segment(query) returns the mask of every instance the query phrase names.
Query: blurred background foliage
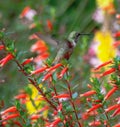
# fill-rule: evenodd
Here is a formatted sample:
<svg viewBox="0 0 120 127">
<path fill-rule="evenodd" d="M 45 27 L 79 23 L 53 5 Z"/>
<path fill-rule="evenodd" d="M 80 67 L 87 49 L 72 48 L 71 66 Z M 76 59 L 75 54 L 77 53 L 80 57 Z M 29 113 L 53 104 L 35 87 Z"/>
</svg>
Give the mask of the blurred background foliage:
<svg viewBox="0 0 120 127">
<path fill-rule="evenodd" d="M 45 33 L 52 35 L 57 39 L 62 39 L 67 38 L 68 34 L 72 31 L 78 31 L 84 33 L 93 33 L 95 29 L 99 28 L 99 24 L 96 24 L 92 19 L 92 15 L 94 12 L 96 8 L 95 0 L 59 0 L 24 0 L 1 0 L 0 3 L 0 27 L 1 31 L 4 28 L 9 37 L 14 40 L 16 48 L 22 52 L 24 53 L 21 57 L 20 59 L 26 58 L 31 56 L 34 55 L 30 52 L 30 48 L 33 43 L 34 45 L 34 40 L 29 40 L 28 37 L 35 32 L 41 32 L 47 34 Z M 10 62 L 4 68 L 0 68 L 0 80 L 4 80 L 5 81 L 0 83 L 0 99 L 4 100 L 5 101 L 5 105 L 11 105 L 12 102 L 10 101 L 15 94 L 17 94 L 19 89 L 28 84 L 25 78 L 21 73 L 17 72 L 17 67 L 14 63 Z M 89 79 L 89 71 L 90 65 L 83 60 L 83 56 L 87 53 L 88 49 L 88 48 L 93 37 L 92 36 L 88 37 L 81 36 L 78 44 L 74 51 L 74 52 L 70 60 L 71 65 L 74 70 L 74 74 L 76 77 L 73 81 L 73 85 L 81 86 L 78 88 L 79 92 L 82 86 L 85 90 L 85 87 Z M 36 10 L 37 14 L 34 19 L 34 22 L 39 25 L 37 27 L 33 29 L 29 29 L 26 24 L 22 24 L 21 21 L 22 22 L 19 16 L 22 11 L 26 6 L 30 6 L 32 9 Z M 48 19 L 52 21 L 53 25 L 53 30 L 49 32 L 46 32 L 45 28 L 46 22 Z M 49 46 L 52 59 L 53 58 L 56 52 L 55 48 L 50 46 Z M 0 58 L 2 58 L 4 54 L 2 51 L 0 54 Z M 38 23 L 41 21 L 42 25 Z"/>
</svg>

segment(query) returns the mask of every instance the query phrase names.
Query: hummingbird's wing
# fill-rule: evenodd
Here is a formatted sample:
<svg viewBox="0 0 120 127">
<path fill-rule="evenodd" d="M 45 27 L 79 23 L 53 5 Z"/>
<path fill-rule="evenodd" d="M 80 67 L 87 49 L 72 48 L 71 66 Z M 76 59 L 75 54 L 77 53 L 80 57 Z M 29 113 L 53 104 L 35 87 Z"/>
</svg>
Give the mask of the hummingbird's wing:
<svg viewBox="0 0 120 127">
<path fill-rule="evenodd" d="M 56 47 L 57 47 L 59 42 L 47 35 L 47 36 L 40 33 L 35 33 L 35 35 L 38 35 L 36 36 L 43 40 L 47 43 L 48 43 Z"/>
<path fill-rule="evenodd" d="M 58 63 L 63 59 L 65 55 L 68 51 L 68 47 L 67 47 L 66 43 L 61 43 L 63 44 L 59 46 L 59 49 L 55 58 L 52 64 L 53 65 L 54 65 Z"/>
</svg>

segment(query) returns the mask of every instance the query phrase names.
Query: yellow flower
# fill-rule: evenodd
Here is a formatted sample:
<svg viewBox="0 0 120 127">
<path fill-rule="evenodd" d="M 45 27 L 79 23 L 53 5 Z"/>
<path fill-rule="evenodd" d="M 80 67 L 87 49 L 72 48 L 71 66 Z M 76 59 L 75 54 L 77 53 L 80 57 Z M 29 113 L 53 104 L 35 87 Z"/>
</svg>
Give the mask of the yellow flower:
<svg viewBox="0 0 120 127">
<path fill-rule="evenodd" d="M 28 98 L 28 101 L 26 103 L 26 108 L 28 112 L 30 115 L 35 113 L 39 111 L 41 109 L 46 105 L 46 103 L 43 98 L 39 93 L 37 89 L 31 84 L 28 85 L 28 86 L 32 93 Z M 48 112 L 48 110 L 44 110 L 46 111 L 43 111 L 43 117 L 45 117 L 46 119 Z M 39 86 L 39 87 L 43 87 L 41 83 Z"/>
<path fill-rule="evenodd" d="M 114 14 L 115 13 L 114 2 L 113 4 L 114 0 L 96 0 L 96 5 L 97 3 L 98 8 L 102 9 L 104 11 L 108 12 L 110 14 Z"/>
<path fill-rule="evenodd" d="M 96 0 L 97 6 L 100 8 L 106 8 L 107 7 L 115 1 L 113 0 Z"/>
<path fill-rule="evenodd" d="M 114 41 L 112 37 L 110 32 L 108 31 L 105 32 L 99 31 L 95 33 L 95 38 L 94 38 L 96 42 L 98 42 L 99 43 L 96 50 L 96 54 L 99 59 L 101 62 L 105 62 L 113 58 L 113 56 L 114 58 L 116 54 L 116 50 L 113 46 L 113 41 Z"/>
</svg>

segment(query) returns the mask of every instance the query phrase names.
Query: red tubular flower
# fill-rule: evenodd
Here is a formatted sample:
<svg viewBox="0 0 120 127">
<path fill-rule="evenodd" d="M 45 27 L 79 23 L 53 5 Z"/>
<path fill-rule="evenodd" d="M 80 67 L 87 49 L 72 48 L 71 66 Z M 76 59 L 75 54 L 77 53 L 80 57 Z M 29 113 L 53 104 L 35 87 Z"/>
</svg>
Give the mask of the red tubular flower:
<svg viewBox="0 0 120 127">
<path fill-rule="evenodd" d="M 103 67 L 107 65 L 112 63 L 112 60 L 105 62 L 94 69 L 94 70 L 98 70 Z"/>
<path fill-rule="evenodd" d="M 47 73 L 42 80 L 42 82 L 43 82 L 52 76 L 52 73 Z"/>
<path fill-rule="evenodd" d="M 112 127 L 120 127 L 120 123 L 117 124 Z"/>
<path fill-rule="evenodd" d="M 118 88 L 117 86 L 114 86 L 106 95 L 104 98 L 104 101 L 108 99 L 114 92 L 115 94 L 115 91 L 119 89 Z"/>
<path fill-rule="evenodd" d="M 31 72 L 31 75 L 38 74 L 44 72 L 48 67 L 47 66 L 42 68 L 41 68 Z"/>
<path fill-rule="evenodd" d="M 49 107 L 48 106 L 44 106 L 44 107 L 40 109 L 37 113 L 40 113 L 44 111 L 49 109 Z"/>
<path fill-rule="evenodd" d="M 70 95 L 68 94 L 61 94 L 59 95 L 53 97 L 55 98 L 70 98 Z"/>
<path fill-rule="evenodd" d="M 31 61 L 32 63 L 33 58 L 33 57 L 29 59 L 26 59 L 22 64 L 22 66 L 26 66 L 25 65 L 30 63 Z"/>
<path fill-rule="evenodd" d="M 1 60 L 0 61 L 0 67 L 2 67 L 6 64 L 11 60 L 13 59 L 13 55 L 10 53 L 8 54 L 7 55 L 7 56 Z"/>
<path fill-rule="evenodd" d="M 0 124 L 2 127 L 7 127 L 5 126 L 9 123 L 5 121 L 4 121 Z"/>
<path fill-rule="evenodd" d="M 59 118 L 58 117 L 55 121 L 50 124 L 50 127 L 55 127 L 57 124 L 61 122 L 61 119 Z"/>
<path fill-rule="evenodd" d="M 26 93 L 22 93 L 20 94 L 15 96 L 14 98 L 18 100 L 21 99 L 25 99 L 28 95 Z"/>
<path fill-rule="evenodd" d="M 23 10 L 21 14 L 20 13 L 20 18 L 23 18 L 28 12 L 31 8 L 28 6 L 26 6 Z"/>
<path fill-rule="evenodd" d="M 91 113 L 90 112 L 95 110 L 103 106 L 102 105 L 101 103 L 99 104 L 97 104 L 92 107 L 93 108 L 88 109 L 87 113 Z"/>
<path fill-rule="evenodd" d="M 35 34 L 33 34 L 29 36 L 30 41 L 31 40 L 35 39 L 39 39 L 39 37 Z"/>
<path fill-rule="evenodd" d="M 16 112 L 17 110 L 18 109 L 14 106 L 11 107 L 1 112 L 1 115 L 5 115 L 7 113 L 12 112 Z"/>
<path fill-rule="evenodd" d="M 68 69 L 68 67 L 66 67 L 60 72 L 60 76 L 59 74 L 58 78 L 62 78 L 67 71 Z"/>
<path fill-rule="evenodd" d="M 90 91 L 83 93 L 85 94 L 80 94 L 80 97 L 85 97 L 96 94 L 96 91 L 92 90 Z"/>
<path fill-rule="evenodd" d="M 18 125 L 20 127 L 24 127 L 20 124 L 21 123 L 17 121 L 13 121 L 14 125 Z"/>
<path fill-rule="evenodd" d="M 120 104 L 117 104 L 113 105 L 109 107 L 106 109 L 105 110 L 106 113 L 111 111 L 114 110 L 120 106 Z"/>
<path fill-rule="evenodd" d="M 36 43 L 32 45 L 31 50 L 32 52 L 36 52 L 40 53 L 44 52 L 48 50 L 47 46 L 44 41 L 39 39 Z"/>
<path fill-rule="evenodd" d="M 115 117 L 116 115 L 120 114 L 120 105 L 114 112 L 111 116 L 111 117 Z"/>
<path fill-rule="evenodd" d="M 41 61 L 45 60 L 49 57 L 49 53 L 47 52 L 43 52 L 45 53 L 40 54 L 36 57 L 34 58 L 34 62 L 37 63 L 41 62 Z"/>
<path fill-rule="evenodd" d="M 40 118 L 42 116 L 38 114 L 34 114 L 36 115 L 33 115 L 29 118 L 32 120 L 36 120 Z"/>
<path fill-rule="evenodd" d="M 116 71 L 116 69 L 114 68 L 110 68 L 110 69 L 106 71 L 102 74 L 101 75 L 100 77 L 102 77 L 110 74 Z"/>
<path fill-rule="evenodd" d="M 120 37 L 120 31 L 119 31 L 115 33 L 114 36 L 115 37 Z"/>
<path fill-rule="evenodd" d="M 58 68 L 63 65 L 60 63 L 59 63 L 57 64 L 56 65 L 49 68 L 48 70 L 49 72 Z"/>
<path fill-rule="evenodd" d="M 3 119 L 3 120 L 7 121 L 5 120 L 9 120 L 20 116 L 20 114 L 18 113 L 14 114 L 10 114 Z"/>
<path fill-rule="evenodd" d="M 4 45 L 0 45 L 0 50 L 4 49 L 6 47 Z"/>
<path fill-rule="evenodd" d="M 115 41 L 113 45 L 115 48 L 119 46 L 120 45 L 120 41 L 118 40 L 119 41 Z"/>
<path fill-rule="evenodd" d="M 98 121 L 94 121 L 90 123 L 89 122 L 89 126 L 97 126 L 101 125 L 101 122 L 97 120 Z"/>
<path fill-rule="evenodd" d="M 47 26 L 50 31 L 53 29 L 53 26 L 51 21 L 49 20 L 47 20 Z"/>
</svg>

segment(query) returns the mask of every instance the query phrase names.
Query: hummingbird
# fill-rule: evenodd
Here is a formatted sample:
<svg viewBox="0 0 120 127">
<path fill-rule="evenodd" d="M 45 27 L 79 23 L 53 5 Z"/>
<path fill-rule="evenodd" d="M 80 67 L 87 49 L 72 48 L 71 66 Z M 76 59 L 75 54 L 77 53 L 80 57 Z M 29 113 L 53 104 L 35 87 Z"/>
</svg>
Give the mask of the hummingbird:
<svg viewBox="0 0 120 127">
<path fill-rule="evenodd" d="M 64 59 L 68 60 L 69 60 L 69 59 L 71 56 L 75 47 L 76 47 L 78 40 L 81 35 L 89 35 L 91 34 L 87 34 L 76 32 L 77 31 L 73 31 L 69 34 L 68 38 L 68 40 L 67 38 L 64 42 L 58 41 L 57 41 L 47 36 L 47 37 L 39 33 L 36 33 L 36 34 L 39 38 L 44 40 L 44 41 L 49 43 L 53 45 L 58 48 L 58 51 L 56 55 L 54 61 L 53 59 L 52 65 L 56 65 L 57 63 L 62 62 L 60 61 Z"/>
</svg>

